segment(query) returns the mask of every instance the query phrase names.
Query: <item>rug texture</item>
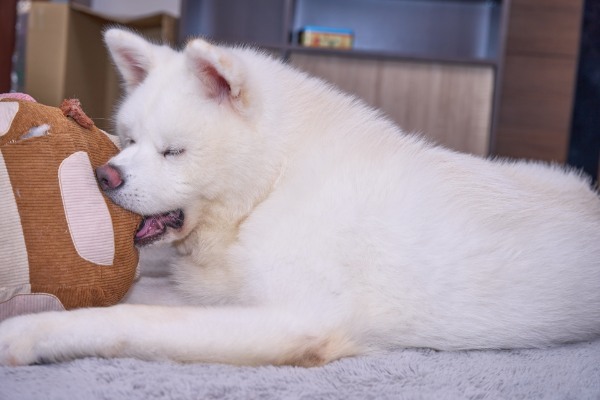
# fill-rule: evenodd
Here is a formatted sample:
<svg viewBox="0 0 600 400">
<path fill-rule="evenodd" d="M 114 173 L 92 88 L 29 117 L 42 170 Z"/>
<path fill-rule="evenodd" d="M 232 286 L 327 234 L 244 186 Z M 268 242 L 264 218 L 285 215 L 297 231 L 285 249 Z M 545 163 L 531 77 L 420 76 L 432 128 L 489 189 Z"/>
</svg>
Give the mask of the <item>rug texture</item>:
<svg viewBox="0 0 600 400">
<path fill-rule="evenodd" d="M 600 340 L 571 344 L 549 349 L 533 350 L 440 352 L 422 349 L 399 349 L 386 354 L 348 358 L 318 368 L 280 367 L 241 367 L 213 364 L 180 364 L 169 362 L 148 362 L 132 359 L 106 359 L 88 358 L 65 363 L 19 367 L 0 367 L 0 400 L 77 400 L 228 399 L 344 399 L 555 399 L 600 400 Z M 165 266 L 169 253 L 146 253 L 142 259 L 142 277 L 123 301 L 130 303 L 177 305 L 183 301 L 173 292 Z"/>
<path fill-rule="evenodd" d="M 398 350 L 384 355 L 348 358 L 321 367 L 308 369 L 293 367 L 241 367 L 207 364 L 179 364 L 167 362 L 147 362 L 130 359 L 109 360 L 90 358 L 66 363 L 12 368 L 0 367 L 0 400 L 81 399 L 139 400 L 166 399 L 600 399 L 600 340 L 541 350 L 438 352 L 430 350 Z"/>
</svg>

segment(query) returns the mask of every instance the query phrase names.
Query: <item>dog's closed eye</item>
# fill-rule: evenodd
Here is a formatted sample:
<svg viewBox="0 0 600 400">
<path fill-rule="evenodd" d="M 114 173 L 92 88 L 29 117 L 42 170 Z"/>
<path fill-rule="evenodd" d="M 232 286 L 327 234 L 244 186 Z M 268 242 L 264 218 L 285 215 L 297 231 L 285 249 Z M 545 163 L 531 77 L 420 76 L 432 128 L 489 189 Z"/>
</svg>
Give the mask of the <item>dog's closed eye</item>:
<svg viewBox="0 0 600 400">
<path fill-rule="evenodd" d="M 169 148 L 162 152 L 162 155 L 165 157 L 171 157 L 178 156 L 184 153 L 185 151 L 184 149 L 178 148 Z"/>
</svg>

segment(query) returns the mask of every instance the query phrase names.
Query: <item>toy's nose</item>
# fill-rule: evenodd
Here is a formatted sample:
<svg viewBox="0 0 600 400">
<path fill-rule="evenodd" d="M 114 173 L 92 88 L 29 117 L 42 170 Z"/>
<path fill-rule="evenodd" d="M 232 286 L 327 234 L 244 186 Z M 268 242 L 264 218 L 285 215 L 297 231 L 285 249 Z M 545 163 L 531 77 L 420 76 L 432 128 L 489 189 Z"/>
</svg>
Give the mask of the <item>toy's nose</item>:
<svg viewBox="0 0 600 400">
<path fill-rule="evenodd" d="M 100 186 L 104 191 L 113 190 L 118 188 L 123 185 L 124 181 L 118 168 L 111 165 L 107 163 L 107 164 L 101 166 L 96 169 L 96 174 L 97 180 Z"/>
</svg>

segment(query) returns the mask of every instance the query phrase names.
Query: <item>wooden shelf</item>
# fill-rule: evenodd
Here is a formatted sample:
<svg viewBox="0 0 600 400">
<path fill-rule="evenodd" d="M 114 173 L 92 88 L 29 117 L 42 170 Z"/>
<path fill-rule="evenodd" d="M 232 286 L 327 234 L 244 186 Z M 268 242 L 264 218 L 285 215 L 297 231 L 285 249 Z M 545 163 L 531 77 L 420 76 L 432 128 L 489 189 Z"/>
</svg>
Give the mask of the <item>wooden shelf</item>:
<svg viewBox="0 0 600 400">
<path fill-rule="evenodd" d="M 300 53 L 320 55 L 332 55 L 346 57 L 352 57 L 370 59 L 409 61 L 421 61 L 443 63 L 464 64 L 490 66 L 495 67 L 499 61 L 494 58 L 480 58 L 458 57 L 449 57 L 430 55 L 403 53 L 369 50 L 360 50 L 356 49 L 348 50 L 341 50 L 322 48 L 307 47 L 296 45 L 290 45 L 286 46 L 276 46 L 271 49 L 287 53 Z"/>
</svg>

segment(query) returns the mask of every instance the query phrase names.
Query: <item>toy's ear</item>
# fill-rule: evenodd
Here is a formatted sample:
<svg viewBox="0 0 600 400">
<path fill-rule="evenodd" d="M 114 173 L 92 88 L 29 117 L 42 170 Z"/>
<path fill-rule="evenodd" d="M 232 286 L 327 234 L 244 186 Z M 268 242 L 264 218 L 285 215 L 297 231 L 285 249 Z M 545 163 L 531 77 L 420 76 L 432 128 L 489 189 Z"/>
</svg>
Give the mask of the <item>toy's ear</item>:
<svg viewBox="0 0 600 400">
<path fill-rule="evenodd" d="M 112 27 L 104 32 L 104 40 L 111 56 L 124 81 L 126 91 L 129 92 L 141 83 L 145 79 L 153 65 L 154 53 L 156 45 L 152 44 L 141 37 L 129 31 Z"/>
<path fill-rule="evenodd" d="M 198 79 L 207 95 L 211 98 L 221 103 L 228 100 L 234 107 L 240 111 L 247 106 L 247 94 L 245 88 L 246 80 L 244 66 L 239 58 L 228 49 L 212 45 L 201 39 L 196 39 L 189 42 L 184 51 L 188 67 Z"/>
</svg>

